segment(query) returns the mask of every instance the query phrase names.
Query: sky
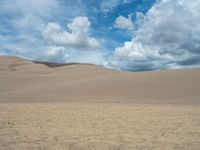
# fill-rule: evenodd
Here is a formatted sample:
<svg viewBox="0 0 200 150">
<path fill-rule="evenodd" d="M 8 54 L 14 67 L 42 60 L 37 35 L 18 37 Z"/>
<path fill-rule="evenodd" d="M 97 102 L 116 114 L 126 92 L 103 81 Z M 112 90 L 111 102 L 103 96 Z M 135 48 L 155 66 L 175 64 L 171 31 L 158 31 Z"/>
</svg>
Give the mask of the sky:
<svg viewBox="0 0 200 150">
<path fill-rule="evenodd" d="M 27 59 L 60 63 L 68 63 L 72 62 L 79 63 L 88 63 L 100 65 L 121 70 L 134 71 L 158 70 L 179 68 L 200 67 L 200 0 L 188 1 L 190 0 L 25 0 L 0 0 L 0 55 L 19 56 Z"/>
</svg>

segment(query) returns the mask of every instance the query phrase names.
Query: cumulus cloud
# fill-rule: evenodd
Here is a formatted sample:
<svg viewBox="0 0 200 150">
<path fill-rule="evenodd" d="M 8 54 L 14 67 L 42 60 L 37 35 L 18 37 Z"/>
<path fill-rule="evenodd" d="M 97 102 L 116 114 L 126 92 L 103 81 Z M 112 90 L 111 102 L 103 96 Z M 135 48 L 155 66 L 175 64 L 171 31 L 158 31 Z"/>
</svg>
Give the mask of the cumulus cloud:
<svg viewBox="0 0 200 150">
<path fill-rule="evenodd" d="M 78 63 L 91 63 L 95 64 L 102 65 L 105 60 L 105 57 L 104 52 L 101 48 L 100 43 L 96 38 L 90 36 L 91 23 L 88 19 L 87 17 L 79 16 L 74 18 L 72 22 L 67 24 L 67 28 L 62 28 L 62 26 L 57 23 L 53 22 L 49 22 L 48 24 L 42 33 L 43 36 L 46 42 L 47 47 L 46 45 L 45 51 L 42 52 L 37 55 L 37 59 L 45 61 L 49 61 L 63 63 L 75 62 Z"/>
<path fill-rule="evenodd" d="M 147 13 L 145 17 L 139 15 L 135 22 L 139 25 L 138 29 L 134 32 L 132 40 L 125 42 L 123 47 L 116 47 L 113 58 L 112 57 L 110 61 L 110 65 L 119 68 L 129 70 L 146 70 L 168 68 L 177 68 L 190 65 L 191 66 L 200 65 L 200 24 L 200 0 L 191 1 L 185 0 L 158 0 L 154 5 Z"/>
<path fill-rule="evenodd" d="M 50 22 L 47 26 L 43 33 L 44 38 L 49 42 L 54 45 L 69 47 L 75 48 L 94 49 L 99 47 L 100 45 L 100 43 L 94 38 L 89 36 L 89 32 L 91 24 L 87 17 L 86 17 L 78 16 L 80 17 L 76 17 L 72 22 L 67 25 L 69 31 L 62 29 L 60 25 L 59 24 Z"/>
<path fill-rule="evenodd" d="M 128 18 L 124 17 L 125 16 L 120 16 L 116 18 L 115 22 L 114 27 L 118 28 L 123 29 L 133 30 L 134 26 L 134 25 L 131 19 L 131 15 L 129 15 Z"/>
</svg>

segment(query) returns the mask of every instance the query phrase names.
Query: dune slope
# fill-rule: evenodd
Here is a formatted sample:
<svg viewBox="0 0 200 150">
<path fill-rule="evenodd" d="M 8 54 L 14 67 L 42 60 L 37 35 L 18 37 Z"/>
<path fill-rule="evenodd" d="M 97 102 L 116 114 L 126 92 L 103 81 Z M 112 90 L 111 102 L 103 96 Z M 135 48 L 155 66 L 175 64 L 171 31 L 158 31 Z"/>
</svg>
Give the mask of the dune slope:
<svg viewBox="0 0 200 150">
<path fill-rule="evenodd" d="M 200 104 L 200 69 L 184 69 L 163 71 L 143 72 L 134 73 L 128 72 L 121 72 L 104 68 L 99 66 L 91 65 L 74 64 L 57 66 L 58 65 L 53 65 L 53 67 L 46 65 L 29 61 L 14 57 L 6 57 L 0 56 L 0 102 L 101 102 L 108 102 L 127 103 L 131 102 L 144 103 L 175 103 L 180 104 L 185 103 L 189 104 L 191 103 Z"/>
</svg>

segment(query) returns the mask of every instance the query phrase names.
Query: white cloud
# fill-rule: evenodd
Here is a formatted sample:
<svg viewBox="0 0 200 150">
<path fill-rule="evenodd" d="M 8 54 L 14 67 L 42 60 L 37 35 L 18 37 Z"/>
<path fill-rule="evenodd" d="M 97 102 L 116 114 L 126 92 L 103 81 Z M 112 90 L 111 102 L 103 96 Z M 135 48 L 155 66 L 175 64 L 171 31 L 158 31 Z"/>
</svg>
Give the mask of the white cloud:
<svg viewBox="0 0 200 150">
<path fill-rule="evenodd" d="M 94 38 L 89 36 L 89 32 L 91 24 L 87 17 L 86 17 L 78 16 L 80 17 L 76 17 L 71 23 L 67 25 L 69 31 L 62 30 L 60 24 L 54 23 L 49 22 L 46 28 L 43 32 L 43 35 L 45 39 L 49 42 L 54 45 L 63 46 L 73 48 L 94 49 L 99 47 L 100 45 L 100 43 Z"/>
<path fill-rule="evenodd" d="M 65 48 L 60 46 L 47 46 L 45 50 L 42 54 L 43 55 L 39 55 L 38 58 L 39 60 L 41 56 L 41 60 L 45 61 L 58 62 L 67 62 L 67 61 L 69 57 L 69 56 L 66 52 Z"/>
<path fill-rule="evenodd" d="M 60 6 L 58 0 L 22 0 L 1 0 L 0 3 L 0 15 L 1 19 L 0 26 L 0 32 L 3 31 L 0 35 L 0 43 L 2 43 L 0 46 L 0 53 L 3 54 L 11 55 L 15 55 L 28 58 L 35 58 L 38 52 L 37 51 L 41 50 L 43 47 L 44 42 L 41 38 L 41 32 L 45 26 L 49 19 L 50 19 L 55 15 L 57 14 L 57 10 L 59 10 Z"/>
<path fill-rule="evenodd" d="M 7 18 L 10 24 L 11 25 L 21 34 L 27 34 L 27 32 L 31 32 L 30 29 L 31 27 L 32 31 L 41 31 L 43 26 L 45 23 L 47 19 L 51 18 L 52 15 L 55 14 L 56 10 L 59 8 L 59 4 L 57 0 L 25 0 L 27 1 L 21 0 L 2 0 L 0 8 L 1 8 L 1 12 L 3 15 L 8 14 L 12 18 Z"/>
<path fill-rule="evenodd" d="M 72 22 L 68 24 L 66 29 L 62 28 L 59 24 L 52 22 L 49 23 L 42 33 L 43 36 L 48 46 L 45 48 L 45 51 L 41 52 L 37 55 L 37 59 L 45 61 L 49 61 L 67 63 L 73 62 L 80 63 L 91 63 L 95 64 L 102 65 L 105 60 L 104 52 L 101 49 L 99 41 L 93 37 L 90 36 L 91 23 L 88 19 L 87 17 L 79 16 L 74 18 Z"/>
<path fill-rule="evenodd" d="M 78 17 L 74 19 L 74 17 L 81 15 L 85 15 L 84 5 L 79 1 L 70 0 L 66 1 L 54 0 L 9 0 L 0 0 L 0 14 L 2 22 L 0 22 L 0 31 L 6 34 L 0 34 L 0 40 L 2 44 L 0 46 L 0 55 L 12 55 L 26 58 L 35 60 L 67 63 L 70 62 L 85 62 L 97 64 L 101 64 L 104 60 L 103 51 L 99 50 L 100 43 L 94 38 L 90 36 L 90 32 L 91 24 L 87 17 Z M 64 21 L 68 22 L 72 20 L 72 23 L 68 24 L 67 29 L 62 28 L 59 24 L 53 23 L 47 23 L 53 21 Z M 42 34 L 44 31 L 45 41 Z"/>
<path fill-rule="evenodd" d="M 129 0 L 102 0 L 101 3 L 100 7 L 102 11 L 102 12 L 106 13 L 113 10 L 114 9 L 119 5 L 122 4 L 129 3 Z"/>
<path fill-rule="evenodd" d="M 134 29 L 134 25 L 131 19 L 131 15 L 129 15 L 128 18 L 124 17 L 125 16 L 120 16 L 116 18 L 115 22 L 114 27 L 118 28 L 123 29 L 133 30 Z"/>
<path fill-rule="evenodd" d="M 0 0 L 0 19 L 1 17 L 0 26 L 0 32 L 4 34 L 0 34 L 0 43 L 2 43 L 0 46 L 0 51 L 9 51 L 10 54 L 16 55 L 17 54 L 11 51 L 19 47 L 23 49 L 29 50 L 33 56 L 30 56 L 24 53 L 24 57 L 30 58 L 30 57 L 34 58 L 35 54 L 31 52 L 37 49 L 43 49 L 45 44 L 46 44 L 42 37 L 41 33 L 46 27 L 47 23 L 54 20 L 59 20 L 68 22 L 78 15 L 85 15 L 84 6 L 81 2 L 77 2 L 73 0 L 62 1 L 58 0 L 24 0 Z"/>
<path fill-rule="evenodd" d="M 84 51 L 71 48 L 67 48 L 62 46 L 48 46 L 44 49 L 46 50 L 39 53 L 38 52 L 36 59 L 39 60 L 50 62 L 67 63 L 87 63 L 92 64 L 103 65 L 103 64 L 106 59 L 105 55 L 104 55 L 103 51 Z"/>
<path fill-rule="evenodd" d="M 0 55 L 12 55 L 40 61 L 48 61 L 62 63 L 76 62 L 85 63 L 91 63 L 100 65 L 104 62 L 105 58 L 104 52 L 100 46 L 100 42 L 96 39 L 90 35 L 91 23 L 87 17 L 77 17 L 75 16 L 86 15 L 86 10 L 85 6 L 82 1 L 66 0 L 68 1 L 52 0 L 0 0 L 0 15 L 1 19 L 0 26 L 0 32 L 5 33 L 0 35 Z M 70 22 L 65 29 L 60 24 L 54 23 L 57 21 L 64 22 Z"/>
<path fill-rule="evenodd" d="M 145 17 L 139 16 L 136 22 L 139 26 L 135 32 L 131 41 L 125 42 L 123 47 L 119 47 L 115 49 L 114 55 L 110 62 L 111 65 L 119 68 L 131 70 L 142 70 L 168 68 L 173 68 L 185 66 L 190 65 L 188 66 L 200 65 L 200 10 L 200 0 L 191 1 L 185 0 L 158 0 L 152 8 L 148 12 Z"/>
</svg>

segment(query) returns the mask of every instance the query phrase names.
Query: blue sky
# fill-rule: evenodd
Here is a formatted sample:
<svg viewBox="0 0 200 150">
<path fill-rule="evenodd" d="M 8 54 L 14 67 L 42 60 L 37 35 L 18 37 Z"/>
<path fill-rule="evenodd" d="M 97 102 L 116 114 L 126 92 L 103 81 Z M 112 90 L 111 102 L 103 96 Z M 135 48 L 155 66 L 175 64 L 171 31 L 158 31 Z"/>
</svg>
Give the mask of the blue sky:
<svg viewBox="0 0 200 150">
<path fill-rule="evenodd" d="M 200 0 L 189 2 L 187 0 L 97 0 L 27 0 L 0 0 L 0 55 L 13 55 L 35 60 L 57 62 L 65 63 L 72 62 L 89 63 L 102 65 L 108 67 L 133 71 L 163 69 L 193 67 L 200 66 L 200 39 L 199 35 L 200 31 L 199 25 L 200 21 Z"/>
</svg>

